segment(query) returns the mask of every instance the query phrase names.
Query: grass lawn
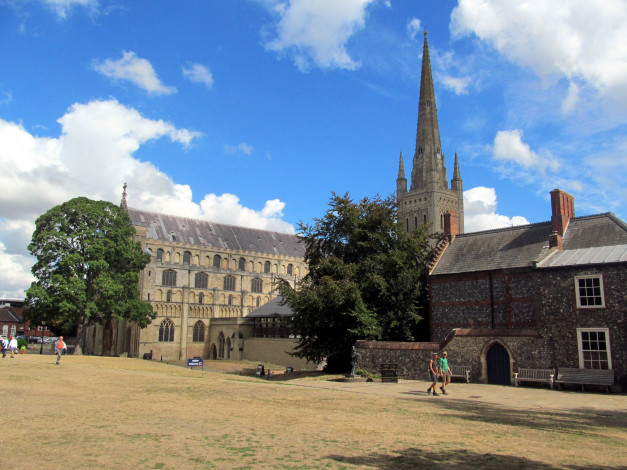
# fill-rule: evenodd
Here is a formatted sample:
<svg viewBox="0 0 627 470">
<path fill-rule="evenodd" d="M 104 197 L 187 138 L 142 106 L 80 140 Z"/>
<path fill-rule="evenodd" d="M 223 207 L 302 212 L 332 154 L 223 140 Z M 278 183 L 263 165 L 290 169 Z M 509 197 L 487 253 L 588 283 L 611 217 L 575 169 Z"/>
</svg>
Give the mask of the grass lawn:
<svg viewBox="0 0 627 470">
<path fill-rule="evenodd" d="M 321 378 L 305 378 L 287 382 L 271 381 L 220 372 L 204 372 L 154 361 L 86 356 L 64 356 L 59 367 L 51 355 L 26 354 L 0 360 L 0 410 L 3 431 L 0 435 L 0 460 L 6 469 L 94 469 L 129 468 L 152 469 L 207 468 L 272 468 L 283 469 L 358 468 L 401 469 L 435 467 L 487 469 L 620 468 L 627 464 L 627 422 L 625 410 L 599 414 L 586 410 L 524 411 L 447 399 L 438 403 L 410 396 L 403 399 L 298 386 Z M 234 364 L 206 361 L 204 366 L 229 371 Z"/>
</svg>

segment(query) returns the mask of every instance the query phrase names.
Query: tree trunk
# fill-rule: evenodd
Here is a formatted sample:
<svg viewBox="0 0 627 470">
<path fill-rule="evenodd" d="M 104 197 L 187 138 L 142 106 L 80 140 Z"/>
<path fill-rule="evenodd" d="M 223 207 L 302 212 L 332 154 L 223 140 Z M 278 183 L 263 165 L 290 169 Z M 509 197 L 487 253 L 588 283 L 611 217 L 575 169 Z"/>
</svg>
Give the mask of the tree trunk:
<svg viewBox="0 0 627 470">
<path fill-rule="evenodd" d="M 86 337 L 87 327 L 85 317 L 81 315 L 78 323 L 77 332 L 77 339 L 78 339 L 74 353 L 74 355 L 83 355 L 83 351 L 85 347 L 86 341 Z"/>
</svg>

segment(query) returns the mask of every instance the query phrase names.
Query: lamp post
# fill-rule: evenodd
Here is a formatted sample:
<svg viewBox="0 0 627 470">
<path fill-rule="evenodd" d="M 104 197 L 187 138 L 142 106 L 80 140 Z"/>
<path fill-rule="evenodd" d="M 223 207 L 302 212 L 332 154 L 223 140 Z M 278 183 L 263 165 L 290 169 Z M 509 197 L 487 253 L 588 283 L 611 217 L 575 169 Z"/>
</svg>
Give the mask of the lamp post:
<svg viewBox="0 0 627 470">
<path fill-rule="evenodd" d="M 43 353 L 44 336 L 45 326 L 45 322 L 42 321 L 42 326 L 41 324 L 42 329 L 41 338 L 40 355 L 44 354 Z"/>
</svg>

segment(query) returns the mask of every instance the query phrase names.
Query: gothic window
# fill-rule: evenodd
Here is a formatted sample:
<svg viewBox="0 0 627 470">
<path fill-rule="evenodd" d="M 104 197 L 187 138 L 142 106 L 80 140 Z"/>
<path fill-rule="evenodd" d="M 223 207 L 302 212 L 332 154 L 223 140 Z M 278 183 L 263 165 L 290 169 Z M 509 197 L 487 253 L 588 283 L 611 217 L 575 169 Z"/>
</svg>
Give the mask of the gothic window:
<svg viewBox="0 0 627 470">
<path fill-rule="evenodd" d="M 235 290 L 235 281 L 236 281 L 235 277 L 231 276 L 227 276 L 224 278 L 223 289 L 225 290 L 229 290 L 231 291 Z"/>
<path fill-rule="evenodd" d="M 189 251 L 185 251 L 183 257 L 183 264 L 185 265 L 189 265 L 191 261 L 191 254 Z"/>
<path fill-rule="evenodd" d="M 204 299 L 204 295 L 203 293 L 199 293 L 198 296 L 198 302 L 199 304 L 203 304 Z"/>
<path fill-rule="evenodd" d="M 195 275 L 195 287 L 198 288 L 207 288 L 208 284 L 208 274 L 204 273 L 205 272 L 200 272 Z"/>
<path fill-rule="evenodd" d="M 229 294 L 227 304 L 229 305 L 233 305 L 233 295 Z"/>
<path fill-rule="evenodd" d="M 171 297 L 172 299 L 171 292 L 169 289 L 166 293 L 166 302 L 171 302 Z"/>
<path fill-rule="evenodd" d="M 418 149 L 418 154 L 421 155 L 423 154 L 423 150 L 420 146 Z"/>
<path fill-rule="evenodd" d="M 245 271 L 245 265 L 246 263 L 244 258 L 240 258 L 238 262 L 238 269 L 241 271 Z"/>
<path fill-rule="evenodd" d="M 428 100 L 426 102 L 426 107 L 429 108 L 431 107 L 431 102 L 432 101 Z"/>
<path fill-rule="evenodd" d="M 260 278 L 256 278 L 251 281 L 251 291 L 255 293 L 259 293 L 263 292 L 263 282 Z"/>
<path fill-rule="evenodd" d="M 221 258 L 219 255 L 215 255 L 213 258 L 213 267 L 220 268 L 221 262 Z"/>
<path fill-rule="evenodd" d="M 163 258 L 163 256 L 164 250 L 160 248 L 158 250 L 157 248 L 156 261 L 161 262 L 162 262 Z"/>
<path fill-rule="evenodd" d="M 261 298 L 259 297 L 257 297 L 256 302 L 256 307 L 259 307 L 260 306 L 260 302 Z"/>
<path fill-rule="evenodd" d="M 167 270 L 163 272 L 162 277 L 162 284 L 164 285 L 171 286 L 175 286 L 176 284 L 176 272 L 172 270 Z"/>
<path fill-rule="evenodd" d="M 267 260 L 264 264 L 264 273 L 270 273 L 271 265 L 272 264 L 268 261 Z"/>
<path fill-rule="evenodd" d="M 605 307 L 602 277 L 599 275 L 590 275 L 586 276 L 579 276 L 575 277 L 575 286 L 577 306 L 579 308 L 601 308 Z"/>
<path fill-rule="evenodd" d="M 159 342 L 174 342 L 174 324 L 171 319 L 166 319 L 161 322 L 159 329 Z"/>
<path fill-rule="evenodd" d="M 203 322 L 201 321 L 197 321 L 194 326 L 193 331 L 193 342 L 204 342 L 205 338 L 205 326 Z"/>
<path fill-rule="evenodd" d="M 610 346 L 609 341 L 609 330 L 606 328 L 583 328 L 577 330 L 578 342 L 579 364 L 580 368 L 591 369 L 612 369 Z"/>
<path fill-rule="evenodd" d="M 287 274 L 289 275 L 293 275 L 293 266 L 292 264 L 288 264 L 287 269 Z"/>
</svg>

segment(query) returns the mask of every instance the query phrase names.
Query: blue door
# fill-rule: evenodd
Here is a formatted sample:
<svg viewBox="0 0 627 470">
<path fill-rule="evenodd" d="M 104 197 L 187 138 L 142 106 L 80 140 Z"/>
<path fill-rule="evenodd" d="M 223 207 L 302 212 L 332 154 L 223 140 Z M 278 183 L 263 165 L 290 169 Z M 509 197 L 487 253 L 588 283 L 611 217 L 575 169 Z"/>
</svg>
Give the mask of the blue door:
<svg viewBox="0 0 627 470">
<path fill-rule="evenodd" d="M 509 354 L 507 351 L 501 344 L 495 342 L 488 351 L 487 356 L 488 382 L 490 384 L 505 385 L 511 385 L 510 360 Z"/>
</svg>

